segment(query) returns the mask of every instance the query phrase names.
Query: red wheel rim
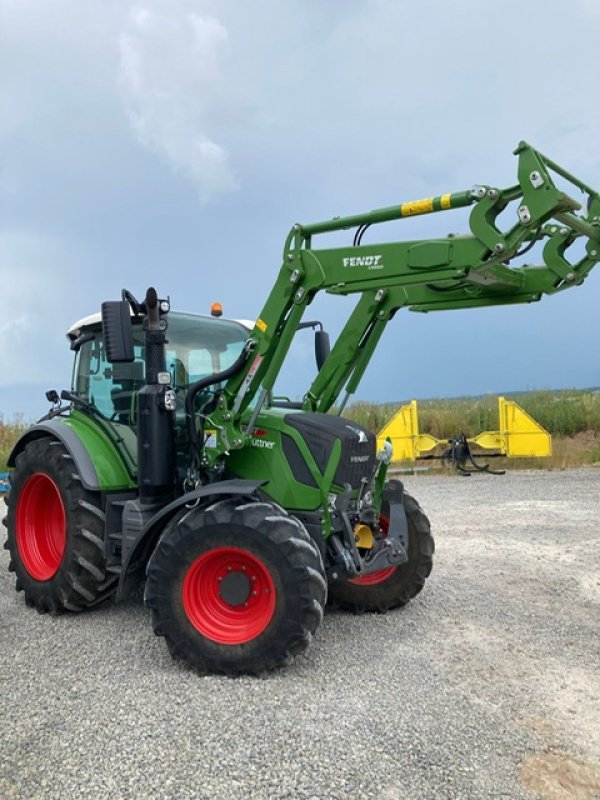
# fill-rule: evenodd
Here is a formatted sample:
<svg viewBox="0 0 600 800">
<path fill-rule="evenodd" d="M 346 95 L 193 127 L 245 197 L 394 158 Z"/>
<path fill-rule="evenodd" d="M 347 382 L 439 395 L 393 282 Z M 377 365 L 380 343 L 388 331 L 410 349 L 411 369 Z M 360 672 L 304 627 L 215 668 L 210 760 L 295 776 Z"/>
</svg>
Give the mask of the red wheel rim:
<svg viewBox="0 0 600 800">
<path fill-rule="evenodd" d="M 349 583 L 362 586 L 371 586 L 379 584 L 386 580 L 397 570 L 398 566 L 391 566 L 381 570 L 354 578 L 349 579 Z M 384 534 L 387 534 L 389 527 L 389 519 L 381 514 L 380 519 L 380 527 Z"/>
<path fill-rule="evenodd" d="M 62 561 L 66 545 L 66 519 L 64 505 L 57 484 L 46 473 L 36 472 L 27 479 L 19 495 L 16 518 L 16 533 L 17 545 L 21 559 L 28 573 L 37 581 L 46 581 L 52 578 L 58 570 Z"/>
<path fill-rule="evenodd" d="M 182 588 L 182 600 L 184 609 L 192 625 L 205 637 L 220 644 L 234 645 L 246 643 L 256 638 L 267 628 L 274 614 L 276 599 L 274 583 L 266 566 L 261 559 L 244 549 L 229 547 L 219 547 L 211 550 L 198 557 L 192 564 L 185 575 Z M 225 590 L 228 583 L 236 585 L 236 596 L 233 601 Z"/>
</svg>

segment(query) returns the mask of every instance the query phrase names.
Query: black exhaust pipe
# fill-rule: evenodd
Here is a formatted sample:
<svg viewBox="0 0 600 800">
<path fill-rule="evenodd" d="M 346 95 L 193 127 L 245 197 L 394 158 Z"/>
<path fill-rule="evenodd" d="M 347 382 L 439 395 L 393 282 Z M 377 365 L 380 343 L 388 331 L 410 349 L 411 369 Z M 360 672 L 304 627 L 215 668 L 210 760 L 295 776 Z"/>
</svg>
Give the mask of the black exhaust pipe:
<svg viewBox="0 0 600 800">
<path fill-rule="evenodd" d="M 166 339 L 167 321 L 163 316 L 169 309 L 162 309 L 155 289 L 151 287 L 146 292 L 145 307 L 146 315 L 143 322 L 145 337 L 145 386 L 139 391 L 137 400 L 138 414 L 138 480 L 140 503 L 146 505 L 168 501 L 174 495 L 175 475 L 175 454 L 173 413 L 168 394 L 170 390 L 170 375 L 166 369 Z"/>
</svg>

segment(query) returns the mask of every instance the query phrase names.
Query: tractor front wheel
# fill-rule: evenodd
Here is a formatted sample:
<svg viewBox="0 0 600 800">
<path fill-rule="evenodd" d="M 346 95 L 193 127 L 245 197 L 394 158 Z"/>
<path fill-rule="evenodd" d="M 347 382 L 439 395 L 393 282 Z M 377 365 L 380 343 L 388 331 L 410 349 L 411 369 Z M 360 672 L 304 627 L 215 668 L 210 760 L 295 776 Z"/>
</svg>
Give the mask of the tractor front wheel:
<svg viewBox="0 0 600 800">
<path fill-rule="evenodd" d="M 166 527 L 148 564 L 145 601 L 152 612 L 154 634 L 164 637 L 172 656 L 184 660 L 200 670 L 230 674 L 257 673 L 288 663 L 293 657 L 307 648 L 322 619 L 327 587 L 321 555 L 302 524 L 279 507 L 268 503 L 225 499 L 201 510 L 186 511 Z"/>
<path fill-rule="evenodd" d="M 105 517 L 99 494 L 84 489 L 75 462 L 61 442 L 50 437 L 29 442 L 17 457 L 16 466 L 10 477 L 10 489 L 6 497 L 8 512 L 5 521 L 8 533 L 5 548 L 10 551 L 9 570 L 16 572 L 16 590 L 24 592 L 27 605 L 33 606 L 40 612 L 79 611 L 107 599 L 114 592 L 117 578 L 106 571 L 104 544 Z"/>
<path fill-rule="evenodd" d="M 366 611 L 376 611 L 383 612 L 406 604 L 421 591 L 432 568 L 432 559 L 434 552 L 434 544 L 429 521 L 417 501 L 405 492 L 403 499 L 408 526 L 409 538 L 408 561 L 401 565 L 387 567 L 378 571 L 345 581 L 337 581 L 330 584 L 329 591 L 330 602 L 335 606 L 346 608 L 359 612 Z"/>
</svg>

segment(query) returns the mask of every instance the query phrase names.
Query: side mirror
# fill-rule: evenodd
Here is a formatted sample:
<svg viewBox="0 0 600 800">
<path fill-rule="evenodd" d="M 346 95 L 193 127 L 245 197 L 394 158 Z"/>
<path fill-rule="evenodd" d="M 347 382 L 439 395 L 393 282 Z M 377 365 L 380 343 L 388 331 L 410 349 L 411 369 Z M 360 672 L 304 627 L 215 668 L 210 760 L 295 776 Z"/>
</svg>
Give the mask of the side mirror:
<svg viewBox="0 0 600 800">
<path fill-rule="evenodd" d="M 330 353 L 330 340 L 329 335 L 325 330 L 315 330 L 315 354 L 318 370 L 320 371 L 328 357 Z"/>
<path fill-rule="evenodd" d="M 130 303 L 126 300 L 120 301 L 108 301 L 101 304 L 102 329 L 107 361 L 111 363 L 133 362 L 135 357 L 134 353 L 133 336 L 130 314 Z"/>
</svg>

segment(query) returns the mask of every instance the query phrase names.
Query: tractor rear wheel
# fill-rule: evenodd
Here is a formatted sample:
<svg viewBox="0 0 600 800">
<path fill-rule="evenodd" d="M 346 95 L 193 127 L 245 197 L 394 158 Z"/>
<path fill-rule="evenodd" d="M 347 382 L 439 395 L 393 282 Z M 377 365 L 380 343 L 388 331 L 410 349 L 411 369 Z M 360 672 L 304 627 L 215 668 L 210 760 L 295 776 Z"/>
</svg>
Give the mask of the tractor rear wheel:
<svg viewBox="0 0 600 800">
<path fill-rule="evenodd" d="M 202 672 L 218 672 L 227 674 L 258 673 L 290 662 L 293 657 L 307 648 L 322 619 L 327 587 L 321 555 L 302 524 L 279 507 L 268 503 L 225 498 L 202 510 L 186 511 L 166 527 L 148 564 L 144 603 L 151 609 L 153 629 L 156 635 L 165 637 L 171 656 L 187 662 Z"/>
<path fill-rule="evenodd" d="M 10 480 L 11 487 L 6 496 L 8 512 L 4 521 L 9 533 L 4 547 L 10 551 L 9 570 L 16 572 L 16 590 L 25 592 L 25 602 L 40 612 L 80 611 L 105 600 L 113 593 L 118 578 L 106 572 L 104 549 L 104 515 L 99 494 L 84 489 L 75 462 L 61 442 L 50 437 L 29 442 L 18 456 Z"/>
<path fill-rule="evenodd" d="M 432 559 L 435 549 L 429 521 L 418 503 L 412 496 L 405 493 L 403 499 L 408 524 L 409 540 L 408 561 L 398 566 L 393 566 L 349 580 L 332 582 L 329 587 L 329 597 L 332 605 L 360 612 L 365 611 L 376 611 L 383 612 L 406 604 L 421 591 L 432 568 Z"/>
</svg>

